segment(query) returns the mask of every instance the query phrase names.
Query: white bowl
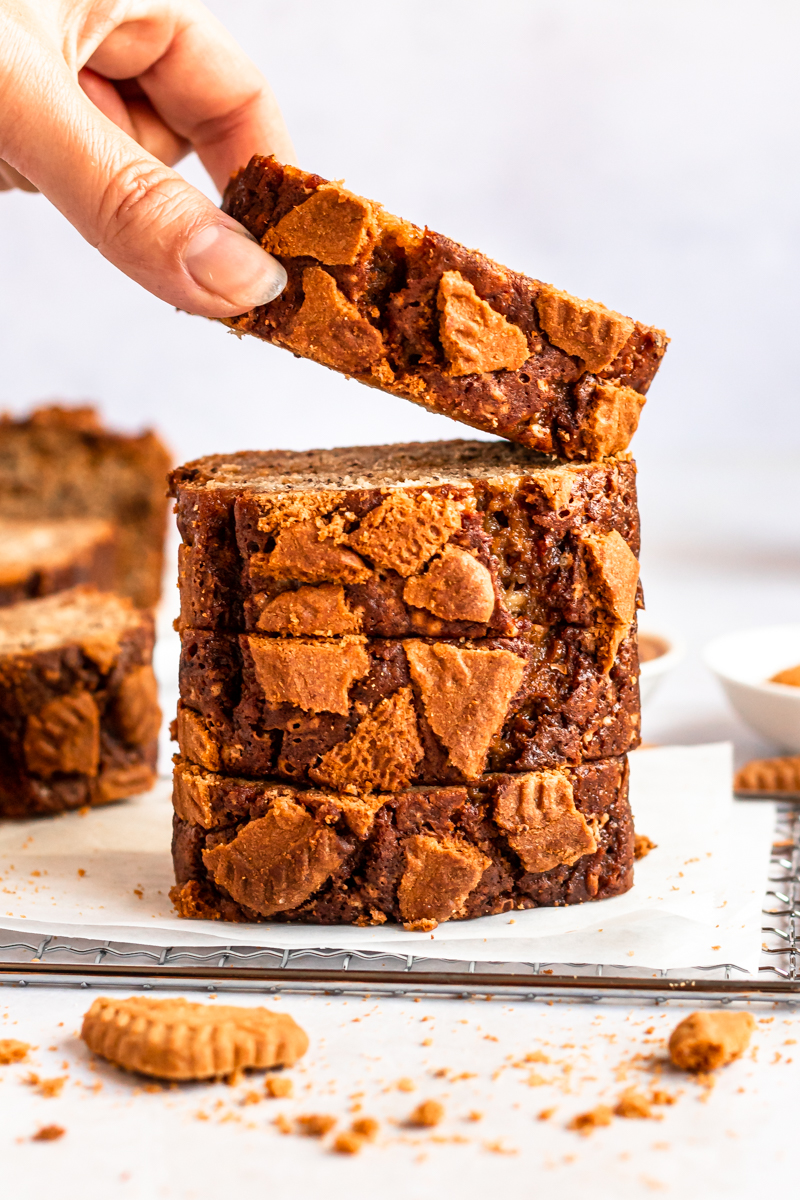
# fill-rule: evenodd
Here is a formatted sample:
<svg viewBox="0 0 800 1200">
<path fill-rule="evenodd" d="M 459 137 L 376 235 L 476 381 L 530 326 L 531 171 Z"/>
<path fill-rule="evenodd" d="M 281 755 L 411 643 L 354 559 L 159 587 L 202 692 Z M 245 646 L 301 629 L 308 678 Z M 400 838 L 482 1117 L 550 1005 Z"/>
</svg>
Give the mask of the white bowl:
<svg viewBox="0 0 800 1200">
<path fill-rule="evenodd" d="M 652 630 L 645 626 L 639 630 L 640 639 L 646 638 L 658 643 L 662 652 L 658 656 L 640 664 L 640 693 L 642 706 L 650 700 L 664 678 L 685 656 L 685 647 L 680 640 L 658 631 Z"/>
<path fill-rule="evenodd" d="M 768 681 L 776 672 L 800 664 L 800 624 L 786 624 L 743 631 L 719 637 L 707 646 L 704 653 L 704 661 L 721 683 L 731 704 L 741 718 L 764 738 L 783 750 L 800 753 L 800 688 Z"/>
</svg>

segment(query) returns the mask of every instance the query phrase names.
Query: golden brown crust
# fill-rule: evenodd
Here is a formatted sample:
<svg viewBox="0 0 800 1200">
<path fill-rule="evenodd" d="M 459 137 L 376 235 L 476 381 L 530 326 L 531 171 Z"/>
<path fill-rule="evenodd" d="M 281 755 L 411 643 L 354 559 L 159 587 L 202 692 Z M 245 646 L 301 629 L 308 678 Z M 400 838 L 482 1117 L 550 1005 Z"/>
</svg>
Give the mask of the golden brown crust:
<svg viewBox="0 0 800 1200">
<path fill-rule="evenodd" d="M 443 643 L 427 643 L 411 640 L 405 643 L 405 650 L 413 680 L 420 692 L 426 717 L 432 729 L 448 752 L 448 762 L 462 772 L 466 778 L 477 778 L 485 767 L 486 757 L 491 742 L 504 723 L 511 700 L 520 687 L 525 669 L 524 661 L 508 650 L 475 650 Z"/>
<path fill-rule="evenodd" d="M 283 592 L 266 603 L 260 612 L 257 624 L 259 630 L 293 636 L 321 636 L 330 637 L 359 632 L 361 627 L 361 617 L 348 606 L 344 589 L 341 585 L 324 583 L 316 586 L 303 586 L 294 591 Z"/>
<path fill-rule="evenodd" d="M 357 307 L 340 291 L 331 275 L 319 267 L 309 267 L 303 273 L 304 301 L 290 329 L 284 336 L 285 345 L 299 354 L 350 374 L 368 373 L 386 356 L 382 334 L 359 311 Z"/>
<path fill-rule="evenodd" d="M 621 387 L 611 384 L 598 384 L 595 389 L 590 412 L 583 429 L 583 444 L 589 457 L 593 459 L 600 459 L 626 450 L 638 426 L 641 411 L 646 401 L 644 396 L 629 387 Z"/>
<path fill-rule="evenodd" d="M 27 768 L 35 774 L 48 778 L 57 773 L 76 773 L 92 776 L 97 776 L 100 757 L 100 715 L 95 699 L 89 692 L 84 691 L 57 698 L 49 702 L 37 713 L 28 717 L 24 736 L 23 749 Z"/>
<path fill-rule="evenodd" d="M 787 792 L 800 793 L 800 755 L 753 760 L 744 765 L 735 775 L 734 790 L 748 792 Z"/>
<path fill-rule="evenodd" d="M 320 826 L 306 810 L 285 795 L 273 801 L 267 814 L 247 824 L 231 842 L 203 851 L 203 862 L 215 881 L 239 904 L 264 916 L 294 908 L 314 893 L 343 861 L 346 851 L 334 832 L 327 826 Z"/>
<path fill-rule="evenodd" d="M 327 643 L 323 641 L 290 642 L 248 636 L 247 640 L 253 660 L 257 679 L 267 701 L 270 705 L 291 704 L 311 713 L 330 712 L 348 715 L 350 706 L 348 692 L 354 681 L 364 677 L 369 669 L 369 657 L 362 643 L 353 639 Z"/>
<path fill-rule="evenodd" d="M 742 1055 L 749 1043 L 756 1024 L 750 1012 L 717 1012 L 696 1012 L 680 1022 L 670 1037 L 669 1050 L 672 1062 L 678 1068 L 695 1072 L 707 1072 L 729 1063 Z"/>
<path fill-rule="evenodd" d="M 471 554 L 455 546 L 446 545 L 439 556 L 435 557 L 424 574 L 411 577 L 405 585 L 403 597 L 407 604 L 427 610 L 443 620 L 458 620 L 485 623 L 491 619 L 496 600 L 490 571 Z"/>
<path fill-rule="evenodd" d="M 437 293 L 440 337 L 448 364 L 447 373 L 454 376 L 503 370 L 518 370 L 529 357 L 528 341 L 522 330 L 509 322 L 478 296 L 473 285 L 458 272 L 450 270 L 442 274 Z"/>
<path fill-rule="evenodd" d="M 379 703 L 374 710 L 365 716 L 350 739 L 337 745 L 324 755 L 318 767 L 309 772 L 314 781 L 345 791 L 360 789 L 390 791 L 401 790 L 408 786 L 424 753 L 419 737 L 411 687 L 399 690 Z"/>
<path fill-rule="evenodd" d="M 291 1066 L 308 1050 L 308 1036 L 288 1014 L 258 1008 L 194 1004 L 180 998 L 161 999 L 140 996 L 127 998 L 98 997 L 84 1016 L 81 1036 L 91 1051 L 125 1069 L 168 1080 L 188 1080 L 226 1077 L 244 1069 L 264 1069 L 280 1066 Z"/>
<path fill-rule="evenodd" d="M 255 578 L 286 578 L 309 584 L 328 582 L 343 584 L 362 583 L 370 578 L 372 572 L 353 551 L 328 539 L 320 539 L 318 527 L 314 520 L 301 520 L 286 526 L 277 534 L 275 547 L 270 554 L 252 554 L 250 561 L 250 574 Z"/>
<path fill-rule="evenodd" d="M 597 842 L 582 813 L 575 806 L 572 783 L 563 772 L 551 770 L 507 778 L 497 791 L 495 802 L 495 819 L 500 827 L 507 831 L 509 844 L 519 856 L 526 870 L 533 873 L 549 871 L 560 864 L 572 866 L 582 855 L 596 853 Z"/>
<path fill-rule="evenodd" d="M 327 265 L 354 265 L 374 240 L 376 232 L 375 205 L 335 183 L 322 184 L 305 202 L 288 212 L 262 239 L 263 248 L 274 254 L 291 257 L 310 256 Z"/>
<path fill-rule="evenodd" d="M 604 370 L 611 364 L 630 337 L 635 327 L 635 321 L 590 300 L 582 300 L 548 285 L 543 284 L 535 301 L 541 325 L 551 342 L 569 354 L 581 358 L 587 371 L 594 373 Z"/>
<path fill-rule="evenodd" d="M 398 901 L 405 928 L 427 930 L 435 927 L 437 923 L 459 915 L 467 898 L 477 885 L 491 860 L 470 844 L 448 837 L 435 838 L 425 835 L 414 835 L 404 841 L 405 869 L 398 888 Z"/>
<path fill-rule="evenodd" d="M 461 526 L 464 505 L 445 495 L 424 493 L 411 495 L 401 490 L 392 492 L 381 504 L 366 515 L 355 532 L 348 537 L 348 544 L 374 563 L 379 568 L 392 569 L 405 578 L 418 573 L 424 564 L 448 542 L 450 538 Z"/>
</svg>

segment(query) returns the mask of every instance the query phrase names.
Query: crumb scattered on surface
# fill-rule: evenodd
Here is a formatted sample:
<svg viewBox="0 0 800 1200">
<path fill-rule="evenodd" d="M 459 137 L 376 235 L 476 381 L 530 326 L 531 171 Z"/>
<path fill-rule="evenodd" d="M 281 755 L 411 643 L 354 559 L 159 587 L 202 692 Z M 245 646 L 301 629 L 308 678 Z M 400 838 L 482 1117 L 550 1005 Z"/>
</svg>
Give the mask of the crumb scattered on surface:
<svg viewBox="0 0 800 1200">
<path fill-rule="evenodd" d="M 274 1119 L 273 1123 L 282 1134 L 287 1135 L 291 1134 L 293 1130 L 291 1123 L 284 1114 L 280 1114 Z"/>
<path fill-rule="evenodd" d="M 567 1128 L 587 1137 L 596 1127 L 611 1125 L 613 1114 L 611 1108 L 605 1105 L 598 1105 L 592 1110 L 577 1115 L 568 1123 Z"/>
<path fill-rule="evenodd" d="M 622 1095 L 614 1109 L 614 1114 L 622 1118 L 645 1119 L 654 1117 L 651 1106 L 651 1102 L 642 1094 L 634 1089 L 627 1089 Z"/>
<path fill-rule="evenodd" d="M 408 1124 L 414 1127 L 433 1127 L 439 1124 L 444 1116 L 444 1107 L 436 1100 L 427 1100 L 418 1105 L 412 1112 L 408 1119 Z"/>
<path fill-rule="evenodd" d="M 657 844 L 653 842 L 650 838 L 645 835 L 639 834 L 635 834 L 634 841 L 634 857 L 638 860 L 646 857 L 649 853 L 657 848 Z"/>
<path fill-rule="evenodd" d="M 397 1081 L 396 1086 L 397 1090 L 406 1093 L 411 1092 L 415 1090 L 415 1084 L 410 1078 L 404 1077 Z"/>
<path fill-rule="evenodd" d="M 365 1117 L 353 1121 L 351 1125 L 351 1131 L 355 1134 L 364 1139 L 370 1141 L 374 1141 L 377 1136 L 379 1129 L 379 1122 L 373 1118 Z"/>
<path fill-rule="evenodd" d="M 738 1058 L 748 1047 L 756 1023 L 749 1012 L 724 1011 L 718 1012 L 701 1011 L 692 1014 L 681 1022 L 673 1031 L 669 1043 L 670 1056 L 674 1065 L 683 1070 L 704 1073 L 718 1068 Z"/>
<path fill-rule="evenodd" d="M 365 1139 L 350 1131 L 344 1131 L 337 1135 L 333 1143 L 333 1150 L 337 1153 L 342 1154 L 353 1155 L 359 1153 L 363 1146 Z"/>
<path fill-rule="evenodd" d="M 62 1137 L 66 1131 L 63 1127 L 53 1124 L 40 1128 L 31 1138 L 32 1141 L 41 1141 L 43 1142 L 56 1140 Z"/>
<path fill-rule="evenodd" d="M 498 1140 L 484 1142 L 484 1148 L 489 1152 L 502 1155 L 515 1155 L 519 1151 L 515 1148 L 505 1146 L 499 1138 Z"/>
<path fill-rule="evenodd" d="M 31 1048 L 30 1044 L 14 1039 L 0 1039 L 0 1065 L 8 1065 L 14 1063 L 23 1061 L 27 1056 Z"/>
<path fill-rule="evenodd" d="M 303 1136 L 314 1137 L 323 1137 L 332 1130 L 336 1123 L 336 1118 L 330 1115 L 322 1114 L 306 1114 L 295 1118 L 299 1131 Z"/>
<path fill-rule="evenodd" d="M 285 1076 L 275 1075 L 268 1075 L 265 1080 L 264 1085 L 264 1090 L 267 1097 L 276 1098 L 290 1098 L 293 1094 L 293 1082 L 291 1078 Z"/>
<path fill-rule="evenodd" d="M 465 1119 L 470 1122 L 477 1122 L 483 1119 L 484 1114 L 480 1111 L 476 1110 L 471 1110 L 467 1115 Z"/>
<path fill-rule="evenodd" d="M 551 1107 L 543 1109 L 538 1113 L 537 1118 L 540 1121 L 544 1121 L 548 1120 L 553 1116 L 556 1111 L 556 1107 Z"/>
</svg>

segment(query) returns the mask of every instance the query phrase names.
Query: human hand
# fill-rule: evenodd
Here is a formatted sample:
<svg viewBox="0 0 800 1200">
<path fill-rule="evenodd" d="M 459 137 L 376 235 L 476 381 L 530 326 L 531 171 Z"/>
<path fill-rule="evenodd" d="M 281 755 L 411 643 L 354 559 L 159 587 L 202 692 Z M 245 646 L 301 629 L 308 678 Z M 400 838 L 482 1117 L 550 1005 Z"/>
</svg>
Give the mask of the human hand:
<svg viewBox="0 0 800 1200">
<path fill-rule="evenodd" d="M 233 316 L 272 299 L 285 287 L 286 272 L 246 231 L 170 168 L 193 148 L 220 190 L 253 153 L 274 153 L 282 162 L 294 161 L 292 145 L 270 87 L 234 40 L 199 0 L 0 0 L 0 191 L 15 187 L 42 192 L 109 261 L 157 296 L 180 309 L 209 317 Z"/>
</svg>

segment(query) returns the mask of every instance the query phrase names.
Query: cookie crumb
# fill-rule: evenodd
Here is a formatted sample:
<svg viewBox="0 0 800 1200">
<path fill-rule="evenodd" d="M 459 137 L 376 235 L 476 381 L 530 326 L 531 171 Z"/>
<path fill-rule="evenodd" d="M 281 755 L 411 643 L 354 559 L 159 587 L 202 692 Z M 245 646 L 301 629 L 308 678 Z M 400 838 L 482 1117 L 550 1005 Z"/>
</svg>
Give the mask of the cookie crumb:
<svg viewBox="0 0 800 1200">
<path fill-rule="evenodd" d="M 633 1089 L 627 1089 L 620 1098 L 614 1110 L 615 1115 L 623 1118 L 642 1119 L 654 1118 L 650 1102 L 645 1096 Z"/>
<path fill-rule="evenodd" d="M 483 1119 L 484 1114 L 480 1111 L 476 1110 L 471 1110 L 467 1115 L 465 1119 L 470 1122 L 477 1122 Z"/>
<path fill-rule="evenodd" d="M 32 1141 L 53 1141 L 62 1137 L 66 1131 L 63 1127 L 54 1124 L 41 1127 L 31 1138 Z"/>
<path fill-rule="evenodd" d="M 268 1075 L 265 1080 L 264 1085 L 264 1090 L 267 1097 L 276 1098 L 290 1098 L 293 1094 L 293 1082 L 290 1078 L 283 1076 L 276 1076 Z"/>
<path fill-rule="evenodd" d="M 436 1100 L 427 1100 L 418 1105 L 409 1116 L 408 1121 L 409 1126 L 425 1128 L 437 1126 L 444 1118 L 444 1107 Z"/>
<path fill-rule="evenodd" d="M 337 1135 L 333 1143 L 333 1147 L 334 1152 L 341 1154 L 353 1155 L 359 1153 L 363 1146 L 365 1139 L 350 1131 L 346 1131 Z"/>
<path fill-rule="evenodd" d="M 372 1118 L 364 1117 L 353 1121 L 351 1125 L 351 1131 L 358 1136 L 368 1141 L 374 1141 L 377 1136 L 380 1127 L 378 1121 Z"/>
<path fill-rule="evenodd" d="M 293 1132 L 293 1128 L 287 1117 L 283 1114 L 279 1114 L 273 1121 L 273 1123 L 277 1128 L 281 1134 L 288 1135 Z"/>
<path fill-rule="evenodd" d="M 672 1033 L 669 1043 L 670 1056 L 674 1065 L 683 1070 L 705 1073 L 725 1065 L 741 1056 L 748 1046 L 756 1023 L 749 1012 L 701 1012 L 694 1013 L 679 1023 Z"/>
<path fill-rule="evenodd" d="M 0 1065 L 8 1065 L 14 1063 L 23 1061 L 27 1056 L 31 1048 L 30 1044 L 14 1039 L 0 1039 Z"/>
<path fill-rule="evenodd" d="M 396 1086 L 397 1090 L 406 1093 L 411 1092 L 415 1090 L 415 1084 L 410 1078 L 404 1077 L 397 1081 Z"/>
<path fill-rule="evenodd" d="M 323 1137 L 332 1130 L 336 1123 L 336 1118 L 332 1116 L 323 1114 L 308 1114 L 299 1116 L 295 1120 L 301 1134 L 308 1137 Z"/>
<path fill-rule="evenodd" d="M 576 1115 L 567 1125 L 568 1129 L 579 1133 L 583 1136 L 587 1136 L 597 1127 L 611 1125 L 613 1114 L 611 1108 L 605 1105 L 598 1105 L 595 1109 Z"/>
<path fill-rule="evenodd" d="M 635 834 L 634 839 L 634 858 L 637 860 L 644 858 L 652 851 L 658 847 L 647 835 Z"/>
<path fill-rule="evenodd" d="M 537 1116 L 537 1120 L 542 1121 L 548 1120 L 553 1116 L 556 1111 L 555 1107 L 541 1109 Z"/>
</svg>

